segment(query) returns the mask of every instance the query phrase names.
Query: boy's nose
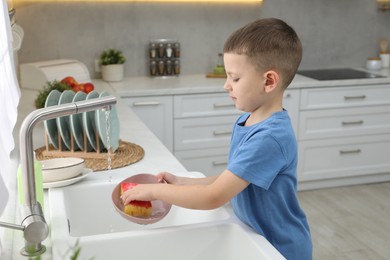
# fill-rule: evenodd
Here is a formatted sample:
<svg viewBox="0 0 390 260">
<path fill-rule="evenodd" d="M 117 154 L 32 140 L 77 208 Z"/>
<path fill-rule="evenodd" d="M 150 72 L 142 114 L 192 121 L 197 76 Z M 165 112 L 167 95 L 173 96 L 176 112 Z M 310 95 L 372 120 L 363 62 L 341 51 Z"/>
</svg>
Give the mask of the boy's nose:
<svg viewBox="0 0 390 260">
<path fill-rule="evenodd" d="M 224 84 L 224 90 L 226 91 L 230 91 L 231 89 L 231 87 L 229 83 L 228 84 L 228 80 L 226 80 Z"/>
</svg>

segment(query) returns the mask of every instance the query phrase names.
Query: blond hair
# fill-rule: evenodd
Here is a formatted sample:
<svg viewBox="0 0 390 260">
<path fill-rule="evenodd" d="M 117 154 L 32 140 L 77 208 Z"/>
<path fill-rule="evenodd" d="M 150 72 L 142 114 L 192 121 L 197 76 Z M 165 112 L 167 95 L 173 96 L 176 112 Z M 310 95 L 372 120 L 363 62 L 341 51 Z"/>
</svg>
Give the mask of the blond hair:
<svg viewBox="0 0 390 260">
<path fill-rule="evenodd" d="M 258 19 L 233 32 L 226 41 L 224 47 L 224 53 L 230 53 L 242 55 L 246 55 L 250 61 L 260 72 L 264 72 L 268 70 L 275 70 L 281 75 L 283 88 L 287 88 L 293 79 L 296 73 L 302 58 L 302 46 L 299 38 L 293 28 L 280 19 L 272 18 L 266 19 Z"/>
</svg>

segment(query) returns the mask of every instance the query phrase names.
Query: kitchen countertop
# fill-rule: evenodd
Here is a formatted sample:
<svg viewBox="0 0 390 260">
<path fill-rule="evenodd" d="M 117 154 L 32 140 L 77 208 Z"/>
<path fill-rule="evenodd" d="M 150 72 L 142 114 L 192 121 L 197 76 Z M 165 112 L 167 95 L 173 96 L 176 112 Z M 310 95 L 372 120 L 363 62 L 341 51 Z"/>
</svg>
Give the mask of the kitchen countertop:
<svg viewBox="0 0 390 260">
<path fill-rule="evenodd" d="M 201 74 L 195 75 L 181 75 L 177 77 L 162 78 L 142 77 L 126 77 L 123 81 L 117 82 L 110 82 L 109 84 L 113 91 L 122 97 L 134 97 L 143 96 L 193 94 L 221 93 L 225 92 L 223 88 L 226 79 L 216 78 L 206 78 L 206 76 Z M 297 74 L 288 89 L 312 88 L 319 87 L 346 86 L 354 86 L 370 84 L 386 84 L 390 83 L 390 69 L 383 69 L 378 71 L 371 71 L 369 72 L 385 76 L 384 78 L 339 80 L 330 80 L 322 81 L 313 79 Z M 358 67 L 357 70 L 368 71 Z"/>
</svg>

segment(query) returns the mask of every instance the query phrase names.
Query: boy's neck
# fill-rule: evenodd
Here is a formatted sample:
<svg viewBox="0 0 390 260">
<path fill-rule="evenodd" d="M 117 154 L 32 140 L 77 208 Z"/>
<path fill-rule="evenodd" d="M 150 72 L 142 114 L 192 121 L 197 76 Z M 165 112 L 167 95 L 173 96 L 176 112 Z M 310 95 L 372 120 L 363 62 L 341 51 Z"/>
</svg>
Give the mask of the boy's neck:
<svg viewBox="0 0 390 260">
<path fill-rule="evenodd" d="M 261 122 L 265 120 L 277 112 L 281 112 L 283 110 L 282 101 L 282 96 L 281 94 L 280 98 L 276 98 L 264 104 L 255 111 L 250 112 L 250 116 L 248 118 L 245 123 L 245 126 L 250 126 Z"/>
</svg>

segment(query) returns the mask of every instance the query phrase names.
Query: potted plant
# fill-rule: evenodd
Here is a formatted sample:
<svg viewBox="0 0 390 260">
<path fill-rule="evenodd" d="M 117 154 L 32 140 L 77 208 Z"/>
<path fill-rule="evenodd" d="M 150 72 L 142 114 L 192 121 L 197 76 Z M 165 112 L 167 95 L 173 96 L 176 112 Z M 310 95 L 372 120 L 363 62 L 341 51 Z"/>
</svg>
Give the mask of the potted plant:
<svg viewBox="0 0 390 260">
<path fill-rule="evenodd" d="M 101 66 L 103 80 L 108 81 L 120 81 L 123 79 L 124 75 L 124 64 L 126 60 L 121 51 L 113 48 L 109 48 L 111 49 L 105 50 L 103 51 L 100 56 L 99 62 Z"/>
</svg>

